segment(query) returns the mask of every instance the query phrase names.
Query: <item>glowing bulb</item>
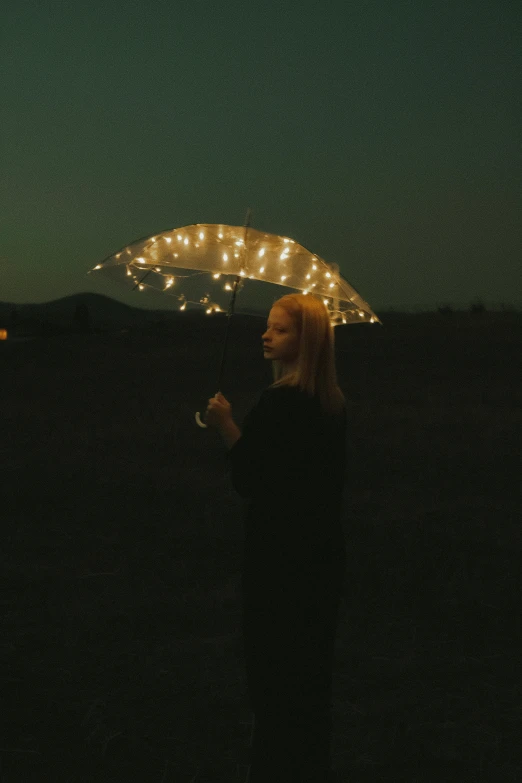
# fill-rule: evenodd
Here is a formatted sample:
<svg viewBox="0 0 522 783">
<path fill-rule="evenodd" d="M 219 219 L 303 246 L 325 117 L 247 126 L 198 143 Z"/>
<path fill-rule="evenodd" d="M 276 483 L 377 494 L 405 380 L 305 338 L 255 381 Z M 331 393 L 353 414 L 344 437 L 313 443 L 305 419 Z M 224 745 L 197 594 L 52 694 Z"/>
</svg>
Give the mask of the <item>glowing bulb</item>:
<svg viewBox="0 0 522 783">
<path fill-rule="evenodd" d="M 317 270 L 317 266 L 314 264 L 312 268 L 313 268 L 314 272 L 315 271 Z"/>
<path fill-rule="evenodd" d="M 186 308 L 186 303 L 184 303 L 180 308 L 180 310 L 185 310 Z"/>
<path fill-rule="evenodd" d="M 328 278 L 332 277 L 331 276 L 330 272 L 326 272 L 325 276 Z"/>
<path fill-rule="evenodd" d="M 228 260 L 228 255 L 229 254 L 225 253 L 223 255 L 223 261 L 227 262 Z"/>
<path fill-rule="evenodd" d="M 182 241 L 182 237 L 183 238 L 181 234 L 178 234 L 177 237 L 178 241 Z"/>
<path fill-rule="evenodd" d="M 151 243 L 152 241 L 153 243 L 156 242 L 156 237 L 152 237 L 151 239 Z"/>
<path fill-rule="evenodd" d="M 286 275 L 282 275 L 280 279 L 283 281 L 285 280 L 287 276 Z"/>
<path fill-rule="evenodd" d="M 145 286 L 142 284 L 139 285 L 139 290 L 142 291 L 144 290 Z"/>
<path fill-rule="evenodd" d="M 280 258 L 280 260 L 286 260 L 288 256 L 288 252 L 289 251 L 285 250 L 281 253 Z"/>
<path fill-rule="evenodd" d="M 206 310 L 206 314 L 210 314 L 212 312 L 210 308 Z"/>
<path fill-rule="evenodd" d="M 260 257 L 260 258 L 264 256 L 265 252 L 265 248 L 262 248 L 259 252 L 258 256 Z"/>
<path fill-rule="evenodd" d="M 225 290 L 229 291 L 232 290 L 231 286 L 227 283 L 225 286 Z"/>
<path fill-rule="evenodd" d="M 119 259 L 121 255 L 121 252 L 115 255 L 116 260 L 117 259 Z"/>
<path fill-rule="evenodd" d="M 138 263 L 145 264 L 146 262 L 144 258 L 140 257 L 136 259 Z"/>
<path fill-rule="evenodd" d="M 221 233 L 219 233 L 218 236 L 219 239 L 223 239 L 223 234 Z"/>
<path fill-rule="evenodd" d="M 310 279 L 311 275 L 309 273 L 306 277 L 306 279 Z"/>
<path fill-rule="evenodd" d="M 169 277 L 166 281 L 166 288 L 170 288 L 174 283 L 174 279 L 173 277 Z"/>
<path fill-rule="evenodd" d="M 161 268 L 159 267 L 155 267 L 155 271 L 158 273 L 162 272 L 161 271 Z"/>
<path fill-rule="evenodd" d="M 245 274 L 246 274 L 244 270 L 242 269 L 239 274 L 241 275 L 239 276 L 245 276 Z"/>
<path fill-rule="evenodd" d="M 204 238 L 204 233 L 202 232 L 200 232 L 199 237 L 202 241 Z"/>
<path fill-rule="evenodd" d="M 102 265 L 100 264 L 99 264 L 93 268 L 95 269 L 93 270 L 97 270 L 101 269 Z"/>
<path fill-rule="evenodd" d="M 260 273 L 264 273 L 265 268 L 263 267 L 262 266 L 259 270 Z"/>
<path fill-rule="evenodd" d="M 127 276 L 132 276 L 132 273 L 130 269 L 128 267 L 127 269 Z"/>
<path fill-rule="evenodd" d="M 220 273 L 217 273 L 213 275 L 214 279 L 219 279 L 221 275 Z"/>
<path fill-rule="evenodd" d="M 172 238 L 170 237 L 164 237 L 165 241 L 170 244 L 172 242 Z"/>
<path fill-rule="evenodd" d="M 326 300 L 323 300 L 323 302 L 327 307 L 328 303 L 328 300 L 324 299 Z"/>
<path fill-rule="evenodd" d="M 330 283 L 329 286 L 331 288 L 335 287 L 335 283 Z"/>
<path fill-rule="evenodd" d="M 359 310 L 359 315 L 360 317 L 364 317 L 364 312 L 360 311 Z"/>
<path fill-rule="evenodd" d="M 370 317 L 370 323 L 374 323 L 375 321 L 376 320 L 372 317 L 371 319 Z"/>
<path fill-rule="evenodd" d="M 189 240 L 187 236 L 184 240 L 184 244 L 187 245 L 189 244 Z"/>
</svg>

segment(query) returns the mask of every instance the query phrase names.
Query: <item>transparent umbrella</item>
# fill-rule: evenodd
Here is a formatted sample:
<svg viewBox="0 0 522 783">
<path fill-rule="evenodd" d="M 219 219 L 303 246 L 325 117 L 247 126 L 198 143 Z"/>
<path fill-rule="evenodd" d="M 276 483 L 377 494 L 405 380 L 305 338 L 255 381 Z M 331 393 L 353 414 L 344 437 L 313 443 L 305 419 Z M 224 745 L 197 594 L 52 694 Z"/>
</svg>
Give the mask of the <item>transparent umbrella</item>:
<svg viewBox="0 0 522 783">
<path fill-rule="evenodd" d="M 235 312 L 242 312 L 242 306 L 235 307 L 237 293 L 246 285 L 275 285 L 322 299 L 327 309 L 333 326 L 365 322 L 381 323 L 379 319 L 357 292 L 340 274 L 338 265 L 327 262 L 290 238 L 259 231 L 250 227 L 251 211 L 249 208 L 244 227 L 216 224 L 197 224 L 171 229 L 134 241 L 95 266 L 89 273 L 108 275 L 129 285 L 135 290 L 156 289 L 177 298 L 183 312 L 188 306 L 205 307 L 207 315 L 226 311 L 227 322 L 217 386 L 220 390 L 231 317 Z M 194 414 L 199 427 L 207 427 L 199 413 Z"/>
</svg>

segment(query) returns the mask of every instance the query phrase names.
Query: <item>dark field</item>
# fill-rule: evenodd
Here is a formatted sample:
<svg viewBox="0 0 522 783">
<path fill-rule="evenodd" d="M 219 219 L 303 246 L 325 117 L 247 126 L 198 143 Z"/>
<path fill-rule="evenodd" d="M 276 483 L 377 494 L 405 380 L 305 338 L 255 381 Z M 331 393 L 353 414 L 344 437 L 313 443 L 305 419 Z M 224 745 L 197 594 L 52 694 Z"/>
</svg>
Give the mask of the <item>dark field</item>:
<svg viewBox="0 0 522 783">
<path fill-rule="evenodd" d="M 0 344 L 2 391 L 2 621 L 1 650 L 3 726 L 0 749 L 2 783 L 138 781 L 142 783 L 199 783 L 244 780 L 250 715 L 245 695 L 239 597 L 243 539 L 242 506 L 225 471 L 225 447 L 218 433 L 198 429 L 193 417 L 215 393 L 224 329 L 204 318 L 202 324 L 140 333 L 67 335 Z M 520 485 L 522 317 L 518 314 L 462 314 L 382 318 L 384 326 L 349 326 L 336 328 L 339 382 L 351 403 L 344 513 L 348 564 L 334 675 L 334 761 L 341 783 L 445 783 L 477 781 L 521 783 L 522 755 L 518 745 L 522 707 L 520 664 Z M 259 349 L 263 321 L 232 322 L 222 392 L 230 400 L 238 425 L 272 374 Z"/>
</svg>

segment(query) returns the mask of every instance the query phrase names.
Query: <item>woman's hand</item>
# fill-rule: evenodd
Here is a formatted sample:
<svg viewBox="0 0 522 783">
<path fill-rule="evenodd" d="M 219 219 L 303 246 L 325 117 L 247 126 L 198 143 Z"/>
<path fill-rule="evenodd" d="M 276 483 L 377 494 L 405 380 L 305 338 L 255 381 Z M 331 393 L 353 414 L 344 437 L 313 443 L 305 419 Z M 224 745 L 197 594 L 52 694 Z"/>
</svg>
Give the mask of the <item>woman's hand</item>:
<svg viewBox="0 0 522 783">
<path fill-rule="evenodd" d="M 232 419 L 231 405 L 219 391 L 214 397 L 209 399 L 209 403 L 206 414 L 205 422 L 209 428 L 215 429 L 219 431 Z"/>
</svg>

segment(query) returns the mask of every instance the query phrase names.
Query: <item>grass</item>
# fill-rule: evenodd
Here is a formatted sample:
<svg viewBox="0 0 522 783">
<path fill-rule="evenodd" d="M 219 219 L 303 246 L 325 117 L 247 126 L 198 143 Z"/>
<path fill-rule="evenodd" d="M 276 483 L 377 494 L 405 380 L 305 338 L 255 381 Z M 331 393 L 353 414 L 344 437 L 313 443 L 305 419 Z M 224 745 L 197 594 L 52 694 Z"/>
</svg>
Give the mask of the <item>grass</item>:
<svg viewBox="0 0 522 783">
<path fill-rule="evenodd" d="M 174 349 L 168 336 L 129 335 L 63 337 L 20 344 L 0 353 L 4 381 L 3 460 L 2 634 L 1 641 L 5 727 L 0 740 L 1 782 L 50 780 L 83 783 L 128 780 L 156 783 L 237 780 L 237 764 L 246 764 L 250 713 L 245 695 L 239 600 L 242 545 L 242 506 L 224 469 L 224 447 L 218 435 L 196 427 L 193 414 L 211 394 L 216 347 L 201 345 L 201 354 Z M 512 324 L 478 331 L 463 329 L 448 339 L 434 327 L 417 336 L 398 326 L 354 338 L 347 330 L 338 339 L 340 383 L 352 401 L 344 515 L 348 565 L 334 671 L 334 760 L 341 782 L 518 781 L 522 778 L 522 761 L 517 747 L 522 696 L 518 671 L 517 575 L 520 562 L 520 513 L 517 460 L 522 416 L 515 357 L 520 354 L 520 328 Z M 239 423 L 255 395 L 271 379 L 247 343 L 236 358 L 232 346 L 224 391 Z M 236 359 L 242 378 L 231 378 Z"/>
</svg>

